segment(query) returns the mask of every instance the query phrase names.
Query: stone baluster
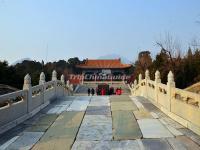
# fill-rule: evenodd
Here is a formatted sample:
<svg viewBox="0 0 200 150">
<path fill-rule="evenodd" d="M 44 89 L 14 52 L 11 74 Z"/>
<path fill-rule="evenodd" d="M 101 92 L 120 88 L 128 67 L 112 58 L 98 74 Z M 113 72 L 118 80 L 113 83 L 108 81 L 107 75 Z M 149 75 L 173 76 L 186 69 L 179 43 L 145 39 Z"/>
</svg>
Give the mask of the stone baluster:
<svg viewBox="0 0 200 150">
<path fill-rule="evenodd" d="M 45 84 L 46 80 L 45 82 L 45 76 L 44 72 L 41 72 L 40 76 L 39 85 L 43 85 L 43 91 L 42 89 L 41 94 L 43 98 L 43 104 L 45 102 L 44 97 L 44 92 L 46 88 Z"/>
<path fill-rule="evenodd" d="M 41 72 L 40 76 L 39 85 L 41 85 L 45 83 L 46 81 L 45 80 L 45 76 L 44 72 Z"/>
<path fill-rule="evenodd" d="M 139 83 L 141 83 L 142 79 L 142 74 L 139 74 L 138 80 L 139 78 Z"/>
<path fill-rule="evenodd" d="M 61 77 L 61 81 L 64 86 L 65 84 L 65 77 L 62 73 Z"/>
<path fill-rule="evenodd" d="M 142 96 L 146 97 L 147 99 L 148 97 L 148 80 L 150 80 L 149 70 L 147 69 L 145 72 L 145 86 L 143 87 Z"/>
<path fill-rule="evenodd" d="M 134 87 L 138 86 L 137 85 L 137 80 L 135 78 L 134 83 Z"/>
<path fill-rule="evenodd" d="M 145 79 L 149 79 L 148 80 L 150 79 L 149 71 L 148 68 L 145 72 Z"/>
<path fill-rule="evenodd" d="M 57 81 L 57 72 L 54 70 L 53 69 L 52 76 L 52 81 Z"/>
<path fill-rule="evenodd" d="M 27 74 L 24 78 L 23 90 L 27 90 L 28 91 L 27 100 L 27 111 L 28 113 L 31 112 L 32 98 L 32 91 L 31 78 L 29 74 Z"/>
<path fill-rule="evenodd" d="M 155 73 L 155 100 L 158 104 L 158 93 L 159 95 L 158 91 L 159 93 L 158 84 L 159 83 L 161 83 L 160 72 L 157 70 Z"/>
<path fill-rule="evenodd" d="M 55 96 L 57 99 L 57 72 L 54 70 L 53 69 L 52 76 L 52 81 L 54 81 L 54 86 L 55 92 Z"/>
<path fill-rule="evenodd" d="M 70 82 L 71 81 L 67 80 L 66 85 L 69 89 Z"/>
<path fill-rule="evenodd" d="M 175 88 L 174 76 L 171 70 L 168 74 L 167 90 L 167 92 L 168 100 L 167 98 L 168 104 L 167 102 L 168 106 L 167 104 L 167 110 L 170 111 L 171 111 L 171 106 L 172 92 L 173 88 Z"/>
<path fill-rule="evenodd" d="M 157 70 L 155 73 L 155 83 L 161 83 L 160 72 Z"/>
</svg>

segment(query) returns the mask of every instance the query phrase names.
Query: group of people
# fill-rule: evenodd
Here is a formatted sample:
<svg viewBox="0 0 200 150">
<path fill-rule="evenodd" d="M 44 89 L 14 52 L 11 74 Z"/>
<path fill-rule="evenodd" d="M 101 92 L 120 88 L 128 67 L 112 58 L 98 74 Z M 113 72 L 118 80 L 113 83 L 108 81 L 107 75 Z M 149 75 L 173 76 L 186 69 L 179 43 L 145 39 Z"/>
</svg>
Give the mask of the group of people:
<svg viewBox="0 0 200 150">
<path fill-rule="evenodd" d="M 113 87 L 110 88 L 106 90 L 105 88 L 98 89 L 97 87 L 96 91 L 97 95 L 114 95 L 112 94 L 121 95 L 122 94 L 122 90 L 120 86 L 120 88 L 116 88 L 116 89 L 115 91 Z M 93 88 L 89 89 L 91 88 L 88 88 L 88 96 L 92 95 L 93 97 L 95 93 L 95 89 Z"/>
<path fill-rule="evenodd" d="M 90 93 L 93 97 L 95 93 L 95 91 L 92 87 L 92 89 L 88 88 L 88 96 L 90 96 Z"/>
</svg>

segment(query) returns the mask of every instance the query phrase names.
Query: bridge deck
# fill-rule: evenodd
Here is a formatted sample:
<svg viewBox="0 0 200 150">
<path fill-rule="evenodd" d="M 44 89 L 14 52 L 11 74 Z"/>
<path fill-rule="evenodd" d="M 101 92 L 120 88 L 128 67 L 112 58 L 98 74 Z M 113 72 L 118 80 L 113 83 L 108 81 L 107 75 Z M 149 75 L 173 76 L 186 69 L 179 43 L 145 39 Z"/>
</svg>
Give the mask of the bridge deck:
<svg viewBox="0 0 200 150">
<path fill-rule="evenodd" d="M 194 149 L 192 150 L 200 149 L 200 137 L 168 117 L 147 100 L 141 97 L 131 97 L 121 95 L 123 96 L 113 96 L 109 97 L 105 96 L 96 96 L 92 97 L 84 96 L 74 96 L 61 98 L 48 106 L 35 116 L 9 131 L 0 136 L 0 150 L 8 149 L 16 150 L 20 149 L 47 150 L 51 150 L 70 149 L 74 150 L 103 149 L 103 150 L 110 149 L 128 149 L 132 150 L 149 149 L 155 150 L 182 149 L 180 150 L 189 149 Z"/>
</svg>

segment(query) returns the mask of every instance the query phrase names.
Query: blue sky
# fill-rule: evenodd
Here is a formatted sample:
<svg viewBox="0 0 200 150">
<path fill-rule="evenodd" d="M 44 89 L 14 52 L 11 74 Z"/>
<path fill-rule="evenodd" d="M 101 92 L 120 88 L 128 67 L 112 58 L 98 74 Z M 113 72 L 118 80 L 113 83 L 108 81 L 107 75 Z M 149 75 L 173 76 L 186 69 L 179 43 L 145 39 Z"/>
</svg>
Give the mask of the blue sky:
<svg viewBox="0 0 200 150">
<path fill-rule="evenodd" d="M 150 50 L 154 56 L 160 49 L 155 46 L 155 42 L 161 38 L 159 37 L 167 32 L 170 33 L 181 42 L 183 51 L 188 47 L 188 43 L 195 37 L 200 38 L 200 25 L 194 22 L 200 19 L 200 0 L 0 0 L 0 60 L 7 60 L 11 63 L 22 58 L 31 58 L 39 61 L 44 60 L 52 61 L 61 59 L 65 59 L 76 56 L 83 58 L 97 58 L 100 56 L 110 54 L 119 54 L 127 58 L 132 61 L 137 57 L 139 51 L 144 50 Z M 48 54 L 47 51 L 47 44 L 48 46 Z"/>
</svg>

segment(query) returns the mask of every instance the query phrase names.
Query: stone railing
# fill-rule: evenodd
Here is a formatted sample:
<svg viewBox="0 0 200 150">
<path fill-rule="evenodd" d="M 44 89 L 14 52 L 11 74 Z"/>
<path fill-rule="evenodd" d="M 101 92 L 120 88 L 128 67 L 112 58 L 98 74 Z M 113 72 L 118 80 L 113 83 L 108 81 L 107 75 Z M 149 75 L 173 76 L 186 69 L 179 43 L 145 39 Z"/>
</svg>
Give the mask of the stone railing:
<svg viewBox="0 0 200 150">
<path fill-rule="evenodd" d="M 45 74 L 42 72 L 40 75 L 39 85 L 31 87 L 31 77 L 27 74 L 24 79 L 24 81 L 23 90 L 3 95 L 0 96 L 0 134 L 8 130 L 29 118 L 36 114 L 38 112 L 45 107 L 52 101 L 56 99 L 65 95 L 72 95 L 73 93 L 73 85 L 69 84 L 68 80 L 66 85 L 65 82 L 64 75 L 61 76 L 61 80 L 57 80 L 57 75 L 56 71 L 53 71 L 52 76 L 52 81 L 46 82 L 45 81 Z"/>
<path fill-rule="evenodd" d="M 160 75 L 159 71 L 156 71 L 155 76 L 155 80 L 150 80 L 149 73 L 148 69 L 145 73 L 145 79 L 142 79 L 142 75 L 140 73 L 139 77 L 139 81 L 135 80 L 133 84 L 129 86 L 131 91 L 132 95 L 138 96 L 142 96 L 148 99 L 156 106 L 166 114 L 170 117 L 178 122 L 184 126 L 190 129 L 199 135 L 200 135 L 200 94 L 198 94 L 179 89 L 175 87 L 174 76 L 172 72 L 170 71 L 168 75 L 168 80 L 167 84 L 162 84 L 161 82 Z"/>
</svg>

